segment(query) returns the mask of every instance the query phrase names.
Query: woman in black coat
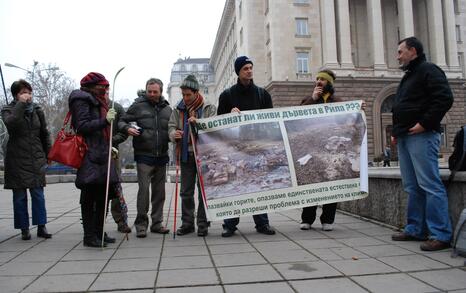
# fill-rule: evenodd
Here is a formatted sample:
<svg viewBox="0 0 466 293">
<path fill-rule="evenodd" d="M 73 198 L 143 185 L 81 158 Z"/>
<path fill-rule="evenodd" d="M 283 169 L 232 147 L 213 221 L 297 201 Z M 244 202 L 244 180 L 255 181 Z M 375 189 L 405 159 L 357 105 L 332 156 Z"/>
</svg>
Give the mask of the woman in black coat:
<svg viewBox="0 0 466 293">
<path fill-rule="evenodd" d="M 11 90 L 14 100 L 2 109 L 2 116 L 9 133 L 9 139 L 7 145 L 5 159 L 5 189 L 13 189 L 14 229 L 21 229 L 23 241 L 31 239 L 29 228 L 29 219 L 27 197 L 27 188 L 31 194 L 32 210 L 32 225 L 38 225 L 37 236 L 44 238 L 51 238 L 51 234 L 48 233 L 45 226 L 47 219 L 44 194 L 45 176 L 47 165 L 47 155 L 51 147 L 50 135 L 48 131 L 43 111 L 38 105 L 32 102 L 32 86 L 24 80 L 19 80 L 12 83 Z"/>
<path fill-rule="evenodd" d="M 75 184 L 81 191 L 80 201 L 84 234 L 83 245 L 91 247 L 102 247 L 101 240 L 103 232 L 105 202 L 106 185 L 110 131 L 110 122 L 114 120 L 116 113 L 113 108 L 109 109 L 105 95 L 109 88 L 109 83 L 101 73 L 90 72 L 81 81 L 81 86 L 80 90 L 75 90 L 70 94 L 69 101 L 69 106 L 72 116 L 72 124 L 77 133 L 83 136 L 87 145 L 88 149 L 84 158 L 81 166 L 78 170 Z M 114 163 L 112 159 L 110 171 L 109 199 L 115 197 L 115 184 L 119 182 L 119 178 L 116 171 Z M 115 239 L 104 234 L 104 246 L 108 243 L 114 243 Z"/>
</svg>

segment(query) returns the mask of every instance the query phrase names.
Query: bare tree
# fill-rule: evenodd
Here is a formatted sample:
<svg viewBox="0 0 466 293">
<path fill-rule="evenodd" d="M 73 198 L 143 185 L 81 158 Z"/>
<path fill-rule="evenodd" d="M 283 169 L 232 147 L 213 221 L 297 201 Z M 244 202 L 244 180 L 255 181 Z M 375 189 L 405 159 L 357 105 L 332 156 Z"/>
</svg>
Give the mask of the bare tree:
<svg viewBox="0 0 466 293">
<path fill-rule="evenodd" d="M 28 72 L 27 80 L 31 83 L 33 90 L 34 102 L 38 104 L 43 108 L 48 125 L 52 135 L 55 135 L 61 127 L 65 116 L 68 111 L 68 98 L 71 92 L 75 87 L 75 82 L 62 71 L 58 70 L 58 67 L 51 65 L 37 64 L 32 71 Z"/>
</svg>

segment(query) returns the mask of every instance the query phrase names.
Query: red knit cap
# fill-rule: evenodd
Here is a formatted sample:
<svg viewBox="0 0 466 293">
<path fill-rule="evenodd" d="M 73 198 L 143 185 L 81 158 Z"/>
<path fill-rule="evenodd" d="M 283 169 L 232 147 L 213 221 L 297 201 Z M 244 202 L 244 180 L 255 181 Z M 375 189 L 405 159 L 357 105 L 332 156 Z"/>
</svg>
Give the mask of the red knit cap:
<svg viewBox="0 0 466 293">
<path fill-rule="evenodd" d="M 109 85 L 109 83 L 104 76 L 104 75 L 101 74 L 96 72 L 91 72 L 89 73 L 81 79 L 80 84 L 82 87 L 86 87 L 99 84 L 100 85 Z"/>
</svg>

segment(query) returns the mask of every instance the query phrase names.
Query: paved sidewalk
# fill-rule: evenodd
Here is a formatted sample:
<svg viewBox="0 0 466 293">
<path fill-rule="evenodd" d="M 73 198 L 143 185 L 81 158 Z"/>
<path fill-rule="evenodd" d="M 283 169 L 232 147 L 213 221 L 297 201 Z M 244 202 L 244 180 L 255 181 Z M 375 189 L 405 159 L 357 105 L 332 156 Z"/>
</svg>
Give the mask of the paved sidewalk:
<svg viewBox="0 0 466 293">
<path fill-rule="evenodd" d="M 34 228 L 31 241 L 21 241 L 19 232 L 13 229 L 12 197 L 11 191 L 0 189 L 0 292 L 133 292 L 182 293 L 197 292 L 207 293 L 262 292 L 271 293 L 310 292 L 466 292 L 466 271 L 463 258 L 450 258 L 450 251 L 427 253 L 419 251 L 419 243 L 408 242 L 404 243 L 390 241 L 391 229 L 341 213 L 337 214 L 335 230 L 330 232 L 322 232 L 318 223 L 309 231 L 299 231 L 300 209 L 269 215 L 272 225 L 277 231 L 277 235 L 267 236 L 256 233 L 253 227 L 252 217 L 243 217 L 239 226 L 240 232 L 231 238 L 221 238 L 221 223 L 213 223 L 206 238 L 199 237 L 195 234 L 173 238 L 173 234 L 163 235 L 150 233 L 146 239 L 135 238 L 135 230 L 127 242 L 117 230 L 113 220 L 109 216 L 106 230 L 117 239 L 117 243 L 109 245 L 106 249 L 87 248 L 82 246 L 82 227 L 80 221 L 79 194 L 73 183 L 49 184 L 46 189 L 46 197 L 49 222 L 47 227 L 54 237 L 48 240 L 37 239 Z M 134 222 L 136 201 L 137 183 L 124 184 L 124 190 L 129 206 L 130 222 Z M 171 203 L 173 184 L 167 184 L 167 198 L 165 210 L 169 228 L 173 229 Z"/>
</svg>

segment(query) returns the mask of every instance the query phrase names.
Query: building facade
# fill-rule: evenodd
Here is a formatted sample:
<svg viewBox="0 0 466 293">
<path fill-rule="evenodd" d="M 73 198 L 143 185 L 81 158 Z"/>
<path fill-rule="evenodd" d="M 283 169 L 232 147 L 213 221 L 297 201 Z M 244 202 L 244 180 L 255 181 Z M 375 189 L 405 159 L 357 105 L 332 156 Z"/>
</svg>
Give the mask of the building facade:
<svg viewBox="0 0 466 293">
<path fill-rule="evenodd" d="M 363 99 L 367 105 L 365 110 L 368 128 L 368 147 L 370 159 L 380 157 L 385 145 L 389 145 L 391 130 L 391 107 L 398 84 L 403 74 L 396 61 L 398 41 L 409 36 L 416 36 L 423 42 L 427 59 L 439 65 L 447 75 L 455 97 L 454 105 L 442 122 L 443 131 L 441 154 L 445 157 L 451 152 L 454 134 L 465 122 L 465 55 L 466 0 L 226 0 L 225 5 L 210 60 L 211 65 L 215 73 L 215 87 L 214 94 L 217 98 L 223 90 L 237 81 L 232 65 L 237 56 L 248 55 L 254 62 L 254 82 L 265 88 L 271 93 L 275 107 L 298 105 L 301 100 L 312 92 L 316 72 L 323 67 L 333 70 L 337 76 L 335 86 L 337 95 L 345 100 Z"/>
<path fill-rule="evenodd" d="M 180 87 L 181 83 L 186 76 L 190 74 L 194 74 L 199 82 L 200 88 L 200 92 L 210 103 L 216 104 L 217 102 L 214 93 L 214 74 L 209 62 L 209 58 L 190 58 L 188 57 L 183 59 L 178 59 L 173 65 L 167 91 L 169 103 L 174 107 L 182 97 Z"/>
</svg>

